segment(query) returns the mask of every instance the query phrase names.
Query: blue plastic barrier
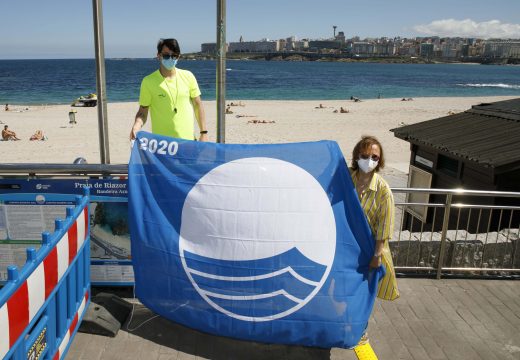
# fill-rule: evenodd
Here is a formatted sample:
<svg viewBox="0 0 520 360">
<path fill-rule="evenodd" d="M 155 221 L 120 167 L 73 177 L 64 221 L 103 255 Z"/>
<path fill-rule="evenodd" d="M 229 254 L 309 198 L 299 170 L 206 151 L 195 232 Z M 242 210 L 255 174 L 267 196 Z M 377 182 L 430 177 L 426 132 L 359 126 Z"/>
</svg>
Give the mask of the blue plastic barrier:
<svg viewBox="0 0 520 360">
<path fill-rule="evenodd" d="M 54 234 L 42 233 L 42 247 L 37 251 L 33 248 L 27 249 L 27 262 L 19 271 L 15 266 L 8 266 L 8 281 L 0 291 L 0 358 L 17 360 L 22 359 L 59 359 L 64 357 L 77 330 L 90 301 L 90 271 L 89 198 L 87 189 L 84 196 L 70 196 L 75 200 L 76 206 L 67 208 L 66 220 L 56 220 Z"/>
</svg>

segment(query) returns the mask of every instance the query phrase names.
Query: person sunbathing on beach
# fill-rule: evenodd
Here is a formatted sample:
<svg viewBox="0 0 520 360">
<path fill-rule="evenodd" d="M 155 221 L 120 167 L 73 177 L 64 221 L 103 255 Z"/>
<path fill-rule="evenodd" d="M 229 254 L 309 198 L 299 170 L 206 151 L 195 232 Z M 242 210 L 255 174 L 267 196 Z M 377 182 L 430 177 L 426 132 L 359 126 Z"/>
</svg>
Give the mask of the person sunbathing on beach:
<svg viewBox="0 0 520 360">
<path fill-rule="evenodd" d="M 326 107 L 324 106 L 322 106 L 324 105 L 320 103 L 319 106 L 315 107 L 317 109 L 322 109 Z"/>
<path fill-rule="evenodd" d="M 42 130 L 37 130 L 30 138 L 29 140 L 32 141 L 36 141 L 45 140 L 45 137 Z"/>
<path fill-rule="evenodd" d="M 8 125 L 5 125 L 3 130 L 2 131 L 2 138 L 4 141 L 11 140 L 20 140 L 17 136 L 15 132 L 8 129 Z"/>
<path fill-rule="evenodd" d="M 240 100 L 239 102 L 235 104 L 235 103 L 232 102 L 228 105 L 231 106 L 245 106 L 245 104 L 243 104 Z"/>
<path fill-rule="evenodd" d="M 261 124 L 269 123 L 275 123 L 275 121 L 259 120 L 251 120 L 247 122 L 250 123 L 256 124 L 263 123 Z"/>
<path fill-rule="evenodd" d="M 230 106 L 229 104 L 226 108 L 225 113 L 228 114 L 233 114 L 233 112 L 230 107 Z"/>
<path fill-rule="evenodd" d="M 340 107 L 340 113 L 349 113 L 349 110 L 342 107 Z"/>
</svg>

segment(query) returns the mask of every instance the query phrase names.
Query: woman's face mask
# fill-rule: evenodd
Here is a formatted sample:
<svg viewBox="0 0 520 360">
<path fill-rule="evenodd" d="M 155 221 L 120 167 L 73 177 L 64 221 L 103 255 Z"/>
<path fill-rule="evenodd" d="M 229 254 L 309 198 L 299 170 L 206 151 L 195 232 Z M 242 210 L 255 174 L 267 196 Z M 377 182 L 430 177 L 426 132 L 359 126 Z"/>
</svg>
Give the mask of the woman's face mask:
<svg viewBox="0 0 520 360">
<path fill-rule="evenodd" d="M 361 158 L 357 160 L 357 163 L 360 170 L 365 173 L 368 173 L 374 170 L 377 166 L 379 162 L 380 161 L 375 161 L 371 159 L 373 158 L 369 158 L 365 159 Z"/>
</svg>

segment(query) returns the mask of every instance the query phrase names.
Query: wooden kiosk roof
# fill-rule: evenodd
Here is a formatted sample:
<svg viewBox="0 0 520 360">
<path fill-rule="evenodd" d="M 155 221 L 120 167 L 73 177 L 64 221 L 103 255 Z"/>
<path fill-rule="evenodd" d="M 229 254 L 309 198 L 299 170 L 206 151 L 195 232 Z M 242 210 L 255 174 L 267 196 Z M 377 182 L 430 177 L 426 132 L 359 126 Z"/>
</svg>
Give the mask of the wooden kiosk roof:
<svg viewBox="0 0 520 360">
<path fill-rule="evenodd" d="M 492 167 L 495 173 L 500 173 L 520 169 L 520 98 L 511 100 L 475 105 L 470 109 L 460 113 L 397 128 L 391 130 L 395 136 L 414 144 L 427 146 L 449 154 L 458 158 L 468 159 L 485 167 Z"/>
</svg>

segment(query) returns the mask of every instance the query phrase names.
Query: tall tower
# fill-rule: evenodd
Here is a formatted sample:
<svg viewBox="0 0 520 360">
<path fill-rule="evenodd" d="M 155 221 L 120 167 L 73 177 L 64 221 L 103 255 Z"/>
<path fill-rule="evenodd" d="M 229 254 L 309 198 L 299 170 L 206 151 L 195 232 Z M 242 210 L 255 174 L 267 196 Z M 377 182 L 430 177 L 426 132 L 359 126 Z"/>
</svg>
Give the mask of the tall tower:
<svg viewBox="0 0 520 360">
<path fill-rule="evenodd" d="M 334 25 L 333 28 L 334 40 L 336 37 L 336 30 L 337 26 Z"/>
</svg>

